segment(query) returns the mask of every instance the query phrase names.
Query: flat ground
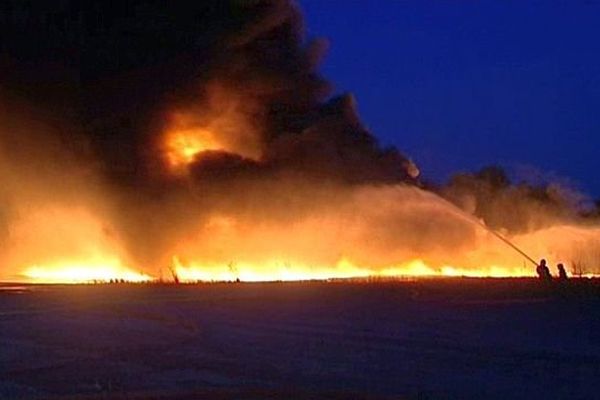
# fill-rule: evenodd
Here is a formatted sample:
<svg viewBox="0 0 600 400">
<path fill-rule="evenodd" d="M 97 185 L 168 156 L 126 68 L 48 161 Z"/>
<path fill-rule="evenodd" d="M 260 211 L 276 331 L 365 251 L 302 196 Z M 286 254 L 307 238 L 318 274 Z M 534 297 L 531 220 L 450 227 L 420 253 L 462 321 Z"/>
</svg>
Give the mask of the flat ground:
<svg viewBox="0 0 600 400">
<path fill-rule="evenodd" d="M 154 285 L 0 286 L 0 398 L 139 398 L 182 399 L 203 398 L 236 399 L 296 398 L 441 399 L 519 398 L 526 399 L 600 399 L 600 303 L 598 283 L 583 282 L 573 291 L 547 290 L 534 280 L 449 279 L 406 282 L 352 283 L 321 283 L 215 284 L 166 286 Z"/>
</svg>

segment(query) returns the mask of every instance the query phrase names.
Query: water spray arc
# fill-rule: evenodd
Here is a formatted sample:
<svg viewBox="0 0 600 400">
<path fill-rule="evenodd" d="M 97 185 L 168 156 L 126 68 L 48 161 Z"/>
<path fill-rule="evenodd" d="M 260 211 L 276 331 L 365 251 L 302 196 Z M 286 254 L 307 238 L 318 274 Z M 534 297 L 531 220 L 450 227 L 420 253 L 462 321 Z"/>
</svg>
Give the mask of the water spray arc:
<svg viewBox="0 0 600 400">
<path fill-rule="evenodd" d="M 489 232 L 509 246 L 523 256 L 529 261 L 537 267 L 539 265 L 535 260 L 522 250 L 499 233 L 490 228 L 481 222 L 480 221 L 476 221 L 478 224 Z"/>
<path fill-rule="evenodd" d="M 481 227 L 485 230 L 490 233 L 524 257 L 535 266 L 537 267 L 539 266 L 538 262 L 518 247 L 508 239 L 488 226 L 472 215 L 458 208 L 462 216 L 468 221 L 476 225 Z M 456 208 L 456 206 L 447 200 L 442 198 L 442 201 L 446 203 L 450 206 Z"/>
</svg>

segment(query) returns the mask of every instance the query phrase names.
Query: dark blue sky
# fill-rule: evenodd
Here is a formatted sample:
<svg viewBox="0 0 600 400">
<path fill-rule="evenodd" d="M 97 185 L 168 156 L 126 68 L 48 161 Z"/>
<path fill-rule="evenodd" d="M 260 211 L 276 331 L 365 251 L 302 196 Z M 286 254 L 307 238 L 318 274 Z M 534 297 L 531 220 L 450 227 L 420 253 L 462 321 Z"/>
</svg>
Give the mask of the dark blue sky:
<svg viewBox="0 0 600 400">
<path fill-rule="evenodd" d="M 331 46 L 322 68 L 323 74 L 336 85 L 336 90 L 355 93 L 363 121 L 383 143 L 395 145 L 415 160 L 425 176 L 440 181 L 456 170 L 473 170 L 489 164 L 500 164 L 523 176 L 537 170 L 551 179 L 568 179 L 579 188 L 596 197 L 600 197 L 600 4 L 595 1 L 483 1 L 299 0 L 306 19 L 308 36 L 329 38 Z"/>
</svg>

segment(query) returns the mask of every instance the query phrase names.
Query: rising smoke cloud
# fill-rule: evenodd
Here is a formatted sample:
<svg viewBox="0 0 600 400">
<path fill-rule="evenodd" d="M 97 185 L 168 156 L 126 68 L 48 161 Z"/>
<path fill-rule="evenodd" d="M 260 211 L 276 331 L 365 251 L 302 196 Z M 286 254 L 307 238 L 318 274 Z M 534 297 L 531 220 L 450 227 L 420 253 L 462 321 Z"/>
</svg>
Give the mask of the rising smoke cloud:
<svg viewBox="0 0 600 400">
<path fill-rule="evenodd" d="M 468 207 L 461 210 L 432 192 L 419 188 L 417 166 L 395 148 L 383 148 L 361 122 L 352 95 L 331 96 L 332 88 L 317 72 L 327 44 L 321 40 L 305 42 L 300 11 L 292 1 L 219 1 L 171 4 L 130 1 L 110 6 L 102 2 L 51 2 L 25 7 L 20 1 L 6 2 L 2 19 L 1 75 L 0 180 L 0 244 L 5 244 L 0 252 L 0 276 L 13 276 L 26 267 L 90 259 L 117 266 L 128 266 L 155 276 L 175 259 L 181 265 L 217 266 L 242 275 L 246 264 L 259 268 L 329 268 L 334 276 L 345 264 L 373 272 L 390 270 L 410 260 L 421 259 L 437 271 L 450 264 L 474 269 L 522 262 L 472 221 Z M 475 191 L 451 184 L 441 194 L 451 200 L 473 198 Z M 539 229 L 574 223 L 561 215 Z M 529 236 L 536 231 L 532 228 L 507 232 Z M 541 253 L 549 249 L 532 239 Z"/>
</svg>

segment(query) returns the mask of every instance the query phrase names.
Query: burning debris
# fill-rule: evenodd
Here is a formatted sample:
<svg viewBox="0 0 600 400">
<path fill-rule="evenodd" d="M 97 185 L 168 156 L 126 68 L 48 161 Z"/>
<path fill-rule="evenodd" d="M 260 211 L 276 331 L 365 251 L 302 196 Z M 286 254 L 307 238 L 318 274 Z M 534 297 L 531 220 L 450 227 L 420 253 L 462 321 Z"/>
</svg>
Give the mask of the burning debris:
<svg viewBox="0 0 600 400">
<path fill-rule="evenodd" d="M 571 204 L 547 191 L 541 198 L 492 174 L 458 177 L 439 193 L 460 206 L 456 207 L 431 191 L 420 188 L 418 167 L 395 148 L 383 148 L 361 122 L 352 95 L 331 96 L 331 86 L 316 72 L 325 47 L 324 42 L 304 40 L 301 15 L 292 1 L 260 1 L 244 2 L 215 0 L 178 5 L 128 1 L 115 6 L 98 1 L 83 5 L 73 1 L 25 5 L 13 0 L 4 4 L 0 53 L 0 276 L 5 279 L 25 279 L 36 281 L 146 280 L 156 278 L 164 267 L 178 280 L 282 280 L 365 276 L 426 275 L 464 275 L 487 276 L 532 275 L 536 272 L 520 256 L 472 221 L 471 212 L 533 254 L 567 262 L 577 259 L 572 250 L 583 242 L 597 249 L 600 242 L 600 226 L 574 216 Z"/>
</svg>

